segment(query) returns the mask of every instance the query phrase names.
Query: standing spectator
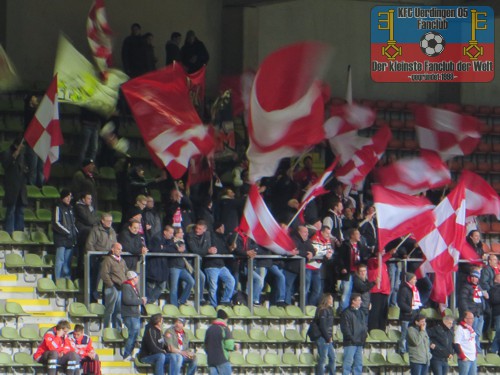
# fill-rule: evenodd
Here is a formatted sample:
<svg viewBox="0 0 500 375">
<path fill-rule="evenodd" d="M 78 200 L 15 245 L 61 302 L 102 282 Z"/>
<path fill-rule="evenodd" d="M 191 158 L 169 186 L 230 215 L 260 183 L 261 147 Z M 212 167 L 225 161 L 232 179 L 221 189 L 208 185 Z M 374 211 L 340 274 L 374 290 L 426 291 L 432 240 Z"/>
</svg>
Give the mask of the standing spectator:
<svg viewBox="0 0 500 375">
<path fill-rule="evenodd" d="M 318 362 L 315 373 L 317 375 L 321 375 L 325 374 L 325 366 L 326 366 L 328 375 L 334 375 L 336 367 L 335 356 L 335 352 L 333 338 L 333 326 L 334 322 L 333 305 L 333 296 L 330 294 L 324 294 L 317 308 L 314 319 L 310 326 L 308 333 L 310 339 L 316 343 L 318 354 Z"/>
<path fill-rule="evenodd" d="M 233 351 L 237 349 L 227 324 L 228 316 L 224 310 L 221 309 L 217 311 L 217 319 L 213 321 L 211 326 L 207 329 L 204 342 L 204 347 L 207 354 L 207 362 L 210 374 L 227 375 L 232 375 L 232 369 L 229 360 L 229 351 Z"/>
<path fill-rule="evenodd" d="M 182 318 L 176 318 L 174 321 L 174 325 L 165 331 L 165 342 L 168 353 L 182 355 L 182 364 L 180 368 L 182 372 L 182 365 L 187 365 L 186 375 L 193 375 L 196 373 L 197 365 L 195 353 L 189 349 L 189 339 L 184 330 L 184 326 L 185 320 Z"/>
<path fill-rule="evenodd" d="M 81 126 L 81 149 L 79 154 L 78 163 L 80 164 L 86 159 L 95 160 L 97 155 L 98 149 L 99 131 L 101 127 L 102 121 L 100 115 L 86 108 L 82 107 L 80 116 Z"/>
<path fill-rule="evenodd" d="M 141 306 L 146 304 L 148 298 L 144 297 L 141 297 L 137 286 L 139 281 L 139 278 L 137 273 L 133 271 L 127 271 L 126 275 L 127 279 L 122 285 L 121 312 L 124 323 L 128 330 L 128 336 L 123 351 L 123 355 L 124 360 L 129 360 L 134 348 L 141 326 L 140 322 L 141 310 Z"/>
<path fill-rule="evenodd" d="M 153 39 L 154 41 L 154 36 L 151 32 L 147 32 L 144 36 L 146 43 L 146 49 L 145 47 L 146 53 L 145 57 L 146 59 L 146 72 L 150 72 L 156 70 L 156 67 L 157 59 L 155 55 L 154 48 Z"/>
<path fill-rule="evenodd" d="M 477 348 L 476 341 L 478 336 L 472 325 L 475 318 L 473 313 L 469 311 L 465 311 L 463 314 L 463 320 L 459 323 L 455 329 L 454 340 L 455 350 L 458 354 L 458 371 L 459 375 L 473 375 L 477 374 L 477 365 L 476 361 L 477 357 Z"/>
<path fill-rule="evenodd" d="M 209 60 L 209 54 L 203 42 L 200 41 L 196 36 L 193 30 L 189 30 L 186 35 L 185 42 L 181 50 L 182 61 L 187 70 L 187 74 L 193 73 L 197 71 L 207 64 Z"/>
<path fill-rule="evenodd" d="M 71 266 L 72 256 L 77 243 L 78 231 L 75 224 L 75 219 L 71 205 L 72 195 L 70 191 L 66 189 L 62 189 L 60 193 L 60 202 L 56 205 L 53 218 L 53 232 L 54 244 L 56 248 L 55 269 L 55 279 L 57 280 L 61 278 L 70 278 L 71 274 Z"/>
<path fill-rule="evenodd" d="M 188 197 L 183 194 L 178 188 L 174 188 L 170 190 L 170 194 L 169 198 L 165 204 L 165 224 L 172 225 L 174 228 L 179 227 L 183 227 L 185 230 L 192 222 L 192 204 Z"/>
<path fill-rule="evenodd" d="M 417 314 L 408 329 L 408 349 L 411 375 L 427 375 L 429 368 L 431 357 L 429 337 L 426 330 L 426 320 L 425 315 Z"/>
<path fill-rule="evenodd" d="M 153 365 L 154 371 L 154 375 L 165 375 L 165 365 L 169 363 L 168 375 L 177 375 L 181 373 L 182 356 L 178 354 L 169 353 L 165 350 L 164 339 L 161 331 L 163 324 L 163 318 L 161 314 L 153 314 L 145 328 L 138 357 L 139 361 L 145 363 Z"/>
<path fill-rule="evenodd" d="M 126 74 L 133 78 L 141 75 L 147 72 L 146 56 L 147 52 L 146 51 L 147 47 L 145 38 L 141 34 L 141 27 L 137 22 L 131 25 L 131 35 L 125 38 L 122 45 L 122 58 L 123 68 Z"/>
<path fill-rule="evenodd" d="M 140 221 L 134 219 L 129 221 L 127 227 L 122 229 L 118 236 L 118 241 L 122 244 L 124 251 L 133 254 L 133 256 L 129 256 L 125 258 L 125 260 L 128 269 L 133 270 L 137 270 L 137 263 L 141 255 L 145 255 L 148 251 L 143 239 L 139 232 L 141 225 Z"/>
<path fill-rule="evenodd" d="M 398 345 L 398 351 L 401 355 L 407 352 L 407 346 L 406 339 L 408 327 L 410 323 L 419 312 L 422 306 L 418 289 L 416 286 L 417 279 L 415 275 L 411 273 L 406 273 L 405 278 L 406 282 L 402 283 L 398 293 L 398 305 L 400 309 L 401 335 Z"/>
<path fill-rule="evenodd" d="M 76 352 L 74 345 L 68 336 L 68 333 L 70 329 L 70 323 L 66 320 L 61 320 L 53 327 L 46 332 L 33 357 L 36 362 L 46 364 L 48 375 L 57 375 L 57 365 L 66 366 L 66 375 L 77 375 L 80 373 L 79 369 L 80 357 Z"/>
<path fill-rule="evenodd" d="M 300 260 L 286 260 L 283 272 L 285 276 L 286 282 L 285 302 L 288 306 L 292 304 L 292 298 L 295 292 L 295 282 L 300 273 L 300 269 L 301 265 Z M 308 229 L 304 226 L 300 225 L 292 236 L 297 249 L 297 253 L 293 255 L 298 255 L 306 259 L 306 261 L 310 260 L 315 252 L 314 248 L 308 237 L 309 237 Z"/>
<path fill-rule="evenodd" d="M 328 226 L 331 230 L 331 234 L 333 237 L 333 241 L 334 247 L 340 247 L 344 240 L 343 227 L 343 214 L 342 216 L 343 206 L 342 201 L 338 200 L 335 200 L 332 205 L 332 207 L 328 212 L 327 216 L 323 220 L 323 225 Z"/>
<path fill-rule="evenodd" d="M 358 228 L 359 222 L 358 224 L 358 219 L 354 216 L 355 212 L 355 209 L 351 207 L 345 207 L 343 211 L 344 214 L 342 220 L 342 226 L 343 236 L 347 236 L 347 231 L 352 228 Z"/>
<path fill-rule="evenodd" d="M 317 305 L 320 299 L 323 288 L 322 270 L 325 266 L 323 263 L 324 261 L 331 260 L 333 256 L 333 252 L 329 227 L 323 226 L 320 231 L 315 233 L 311 238 L 312 245 L 315 251 L 314 256 L 306 265 L 306 274 L 305 289 L 307 297 L 307 305 Z M 332 273 L 331 267 L 326 268 Z"/>
<path fill-rule="evenodd" d="M 69 333 L 69 338 L 73 343 L 76 349 L 77 354 L 79 355 L 81 360 L 80 365 L 83 375 L 92 374 L 97 375 L 101 375 L 101 364 L 93 346 L 92 341 L 90 336 L 84 333 L 84 327 L 80 324 L 76 324 L 73 331 Z"/>
<path fill-rule="evenodd" d="M 121 293 L 123 282 L 127 280 L 126 274 L 127 270 L 126 264 L 121 256 L 122 250 L 122 245 L 119 243 L 114 243 L 108 256 L 106 256 L 102 262 L 101 269 L 101 276 L 104 286 L 104 294 L 105 310 L 103 320 L 103 325 L 105 328 L 110 326 L 111 322 L 114 328 L 121 329 L 122 324 L 121 315 Z"/>
<path fill-rule="evenodd" d="M 365 208 L 365 216 L 363 221 L 359 225 L 359 229 L 365 244 L 367 246 L 373 251 L 377 250 L 378 246 L 377 247 L 378 242 L 377 237 L 377 222 L 376 217 L 375 206 L 370 205 Z"/>
<path fill-rule="evenodd" d="M 99 222 L 99 218 L 96 213 L 92 205 L 92 198 L 91 194 L 83 193 L 79 200 L 76 203 L 74 207 L 75 221 L 76 227 L 78 231 L 77 252 L 78 264 L 83 266 L 85 246 L 88 237 L 94 225 L 95 225 Z M 78 277 L 83 278 L 83 267 L 78 267 Z"/>
<path fill-rule="evenodd" d="M 375 284 L 375 282 L 368 279 L 368 272 L 366 264 L 359 264 L 357 268 L 357 272 L 353 276 L 353 285 L 352 292 L 360 295 L 362 299 L 362 303 L 360 309 L 365 315 L 368 321 L 368 315 L 371 308 L 371 304 L 370 300 L 371 298 L 370 291 Z"/>
<path fill-rule="evenodd" d="M 166 65 L 171 65 L 174 61 L 178 62 L 182 62 L 180 46 L 181 42 L 182 35 L 178 32 L 173 32 L 171 35 L 170 40 L 168 40 L 165 46 L 166 54 Z"/>
<path fill-rule="evenodd" d="M 472 326 L 477 334 L 476 337 L 477 350 L 479 353 L 481 349 L 480 344 L 480 336 L 481 336 L 484 323 L 484 310 L 486 302 L 485 299 L 488 299 L 489 296 L 487 292 L 482 290 L 481 286 L 479 285 L 480 271 L 474 270 L 467 279 L 467 282 L 463 285 L 458 302 L 459 311 L 463 315 L 467 311 L 471 312 L 474 316 L 474 320 Z"/>
<path fill-rule="evenodd" d="M 192 266 L 182 255 L 186 252 L 186 246 L 183 240 L 178 239 L 174 240 L 175 246 L 167 248 L 167 251 L 179 255 L 178 257 L 170 258 L 169 263 L 170 285 L 170 303 L 176 306 L 186 303 L 192 290 L 195 285 L 195 281 L 190 271 Z M 179 282 L 183 283 L 182 293 L 180 297 L 178 296 Z M 199 288 L 201 289 L 200 297 L 202 298 L 203 285 Z M 203 274 L 200 271 L 200 276 Z M 205 280 L 203 276 L 203 283 Z M 200 277 L 200 283 L 202 281 Z"/>
<path fill-rule="evenodd" d="M 367 335 L 367 328 L 364 314 L 360 309 L 362 301 L 360 295 L 353 293 L 350 297 L 350 307 L 342 312 L 340 323 L 340 326 L 343 336 L 344 353 L 343 358 L 343 375 L 350 375 L 352 371 L 353 375 L 362 375 L 363 359 L 363 347 L 366 341 Z"/>
<path fill-rule="evenodd" d="M 25 226 L 24 221 L 24 209 L 28 204 L 26 182 L 27 174 L 27 169 L 24 162 L 24 153 L 23 155 L 24 142 L 22 138 L 18 138 L 13 142 L 8 150 L 2 155 L 2 165 L 5 172 L 3 182 L 5 193 L 3 200 L 3 205 L 6 209 L 4 225 L 4 230 L 11 235 L 15 231 L 24 231 Z"/>
<path fill-rule="evenodd" d="M 234 232 L 234 231 L 239 224 L 241 214 L 245 201 L 243 198 L 236 198 L 233 189 L 227 188 L 222 191 L 220 199 L 218 205 L 219 212 L 218 216 L 219 220 L 224 226 L 227 230 L 228 233 Z"/>
<path fill-rule="evenodd" d="M 494 324 L 495 330 L 495 336 L 491 346 L 490 345 L 489 352 L 497 354 L 500 349 L 500 273 L 497 273 L 494 278 L 494 283 L 493 287 L 489 290 L 489 300 L 492 310 L 492 320 Z"/>
<path fill-rule="evenodd" d="M 448 361 L 453 358 L 454 349 L 453 346 L 453 317 L 449 316 L 445 316 L 438 324 L 428 330 L 428 332 L 432 357 L 431 358 L 430 364 L 433 374 L 438 375 L 447 375 L 449 367 Z"/>
<path fill-rule="evenodd" d="M 95 176 L 97 169 L 93 159 L 84 159 L 82 163 L 82 168 L 76 172 L 73 176 L 72 183 L 72 191 L 75 197 L 80 197 L 84 193 L 90 193 L 93 199 L 92 203 L 95 210 L 98 206 L 97 188 L 96 185 Z"/>
<path fill-rule="evenodd" d="M 484 292 L 485 290 L 488 294 L 494 285 L 494 279 L 496 274 L 500 273 L 500 269 L 498 260 L 498 256 L 492 253 L 488 255 L 488 265 L 482 268 L 481 273 L 479 284 Z M 491 303 L 488 299 L 485 304 L 484 308 L 484 319 L 483 334 L 487 334 L 490 328 L 493 321 L 491 307 Z"/>
<path fill-rule="evenodd" d="M 146 280 L 147 282 L 146 295 L 148 299 L 148 303 L 156 303 L 162 293 L 166 288 L 166 283 L 169 277 L 169 261 L 167 257 L 155 257 L 151 256 L 147 258 L 146 267 Z M 174 253 L 177 249 L 173 239 L 174 235 L 174 230 L 171 226 L 167 225 L 162 232 L 157 233 L 151 240 L 150 254 L 159 253 L 163 254 L 168 253 Z"/>
<path fill-rule="evenodd" d="M 146 205 L 142 213 L 142 217 L 144 224 L 145 228 L 145 236 L 146 244 L 149 246 L 152 237 L 162 231 L 162 223 L 160 215 L 155 207 L 155 202 L 152 196 L 148 195 L 146 198 Z"/>
</svg>

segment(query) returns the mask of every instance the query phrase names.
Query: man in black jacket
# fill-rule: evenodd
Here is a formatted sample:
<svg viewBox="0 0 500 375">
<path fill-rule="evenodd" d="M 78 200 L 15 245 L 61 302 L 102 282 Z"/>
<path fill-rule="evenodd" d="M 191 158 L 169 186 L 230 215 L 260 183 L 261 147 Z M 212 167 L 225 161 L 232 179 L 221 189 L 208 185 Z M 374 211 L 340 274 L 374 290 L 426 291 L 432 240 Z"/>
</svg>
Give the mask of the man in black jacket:
<svg viewBox="0 0 500 375">
<path fill-rule="evenodd" d="M 122 244 L 124 251 L 135 255 L 133 256 L 124 257 L 128 269 L 133 270 L 137 270 L 137 264 L 140 255 L 146 254 L 149 251 L 145 245 L 143 237 L 139 233 L 141 225 L 140 221 L 133 219 L 128 222 L 127 227 L 122 229 L 118 236 L 118 241 Z"/>
<path fill-rule="evenodd" d="M 416 286 L 417 279 L 414 274 L 407 272 L 405 275 L 405 282 L 402 282 L 398 293 L 397 302 L 400 309 L 401 337 L 398 343 L 398 352 L 402 354 L 407 352 L 406 338 L 408 327 L 420 310 L 422 305 L 419 292 Z"/>
<path fill-rule="evenodd" d="M 137 273 L 133 271 L 127 271 L 126 275 L 127 279 L 122 285 L 121 306 L 121 312 L 124 323 L 128 330 L 128 337 L 125 343 L 123 354 L 123 358 L 126 360 L 132 354 L 141 326 L 140 318 L 141 314 L 141 306 L 146 304 L 147 300 L 146 297 L 141 296 L 137 285 L 138 285 L 139 278 Z"/>
<path fill-rule="evenodd" d="M 363 359 L 363 348 L 368 334 L 367 329 L 366 320 L 364 314 L 360 309 L 362 301 L 359 294 L 353 293 L 350 298 L 350 307 L 343 312 L 341 316 L 340 325 L 343 336 L 344 353 L 343 360 L 343 375 L 348 375 L 352 373 L 355 375 L 362 375 Z"/>
<path fill-rule="evenodd" d="M 490 345 L 489 352 L 497 354 L 500 348 L 500 273 L 495 275 L 493 287 L 489 290 L 489 300 L 492 310 L 492 318 L 494 323 L 495 329 L 495 336 L 491 346 Z"/>
<path fill-rule="evenodd" d="M 441 322 L 428 330 L 428 334 L 430 341 L 430 345 L 432 357 L 430 363 L 433 374 L 442 375 L 447 375 L 449 366 L 447 361 L 452 358 L 454 353 L 453 344 L 454 335 L 452 330 L 453 326 L 453 316 L 445 316 Z"/>
<path fill-rule="evenodd" d="M 162 293 L 166 287 L 166 283 L 169 277 L 169 264 L 168 257 L 162 256 L 155 257 L 151 256 L 147 258 L 146 267 L 146 279 L 147 283 L 146 288 L 146 296 L 148 299 L 148 303 L 156 303 Z M 150 253 L 159 253 L 163 254 L 176 252 L 176 246 L 173 239 L 174 235 L 174 228 L 167 224 L 162 232 L 157 233 L 151 238 L 150 247 Z"/>
<path fill-rule="evenodd" d="M 152 364 L 154 368 L 154 375 L 165 375 L 164 366 L 169 363 L 168 375 L 176 375 L 180 373 L 182 362 L 182 357 L 180 354 L 168 353 L 165 349 L 164 342 L 164 338 L 161 331 L 163 323 L 163 318 L 161 314 L 154 314 L 151 317 L 145 329 L 138 358 L 141 362 L 145 363 Z"/>
<path fill-rule="evenodd" d="M 61 198 L 55 208 L 53 218 L 53 232 L 54 246 L 56 247 L 55 270 L 55 279 L 57 280 L 61 278 L 70 278 L 71 274 L 71 265 L 73 253 L 77 243 L 78 231 L 75 224 L 75 220 L 71 203 L 72 195 L 70 191 L 66 189 L 62 189 L 60 195 Z"/>
</svg>

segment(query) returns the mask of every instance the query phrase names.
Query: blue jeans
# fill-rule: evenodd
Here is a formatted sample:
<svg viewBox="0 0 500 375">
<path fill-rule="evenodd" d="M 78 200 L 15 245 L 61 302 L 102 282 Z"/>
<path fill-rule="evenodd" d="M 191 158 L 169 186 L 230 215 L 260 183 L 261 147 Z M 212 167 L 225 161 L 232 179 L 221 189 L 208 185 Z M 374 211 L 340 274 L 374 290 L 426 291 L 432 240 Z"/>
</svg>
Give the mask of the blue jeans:
<svg viewBox="0 0 500 375">
<path fill-rule="evenodd" d="M 474 321 L 472 327 L 476 333 L 476 342 L 477 352 L 480 353 L 481 351 L 480 342 L 480 338 L 482 334 L 484 323 L 484 319 L 483 315 L 478 317 L 474 317 Z"/>
<path fill-rule="evenodd" d="M 123 317 L 124 323 L 128 330 L 128 337 L 125 343 L 123 354 L 123 357 L 127 357 L 127 356 L 132 354 L 136 341 L 140 331 L 141 326 L 140 317 Z"/>
<path fill-rule="evenodd" d="M 209 268 L 203 269 L 206 275 L 208 291 L 209 301 L 213 307 L 217 307 L 217 294 L 218 284 L 219 278 L 224 285 L 224 291 L 221 300 L 222 303 L 226 303 L 230 302 L 233 295 L 236 281 L 230 272 L 226 267 L 218 268 Z"/>
<path fill-rule="evenodd" d="M 446 360 L 439 359 L 435 358 L 431 358 L 430 365 L 431 370 L 432 368 L 432 373 L 435 375 L 447 375 L 449 367 L 448 361 Z"/>
<path fill-rule="evenodd" d="M 397 306 L 397 294 L 401 283 L 400 274 L 401 276 L 401 271 L 398 263 L 388 263 L 388 268 L 391 286 L 391 293 L 389 297 L 389 305 L 392 306 Z"/>
<path fill-rule="evenodd" d="M 363 350 L 363 346 L 344 346 L 343 365 L 343 375 L 350 375 L 352 370 L 352 374 L 357 375 L 361 375 L 363 366 L 363 355 L 362 357 Z"/>
<path fill-rule="evenodd" d="M 253 272 L 253 292 L 252 297 L 253 303 L 260 303 L 260 298 L 264 284 L 264 279 L 261 275 L 256 268 Z M 247 275 L 248 274 L 248 270 L 246 266 L 244 271 Z M 247 294 L 249 294 L 248 281 L 247 282 Z"/>
<path fill-rule="evenodd" d="M 6 210 L 4 222 L 4 227 L 5 231 L 12 235 L 13 231 L 24 231 L 25 226 L 24 223 L 24 209 L 22 205 L 17 204 L 10 206 L 6 207 Z"/>
<path fill-rule="evenodd" d="M 495 336 L 491 346 L 489 350 L 490 350 L 490 352 L 497 354 L 500 349 L 500 315 L 494 317 L 495 332 Z"/>
<path fill-rule="evenodd" d="M 410 374 L 413 375 L 428 375 L 429 365 L 425 364 L 414 363 L 410 362 Z"/>
<path fill-rule="evenodd" d="M 148 299 L 148 303 L 156 303 L 156 302 L 159 298 L 161 294 L 166 288 L 166 281 L 162 282 L 156 281 L 147 281 L 146 286 L 146 296 Z"/>
<path fill-rule="evenodd" d="M 217 366 L 209 366 L 209 375 L 230 375 L 232 374 L 232 370 L 230 362 L 226 362 L 222 364 Z"/>
<path fill-rule="evenodd" d="M 104 290 L 104 298 L 105 310 L 104 314 L 103 321 L 104 328 L 110 327 L 110 323 L 113 323 L 113 328 L 121 329 L 122 324 L 121 317 L 121 292 L 114 287 L 106 287 Z"/>
<path fill-rule="evenodd" d="M 193 375 L 196 373 L 197 367 L 197 363 L 196 359 L 189 359 L 181 356 L 181 368 L 184 366 L 186 366 L 186 375 Z M 182 369 L 181 372 L 179 373 L 182 373 Z"/>
<path fill-rule="evenodd" d="M 343 280 L 341 283 L 342 294 L 339 308 L 341 312 L 348 308 L 350 304 L 349 300 L 351 295 L 353 283 L 352 279 L 352 275 L 349 274 L 349 276 L 348 280 Z"/>
<path fill-rule="evenodd" d="M 398 351 L 401 355 L 402 354 L 407 352 L 407 344 L 406 339 L 408 328 L 410 322 L 408 321 L 401 321 L 401 336 L 398 342 Z"/>
<path fill-rule="evenodd" d="M 71 260 L 74 248 L 56 247 L 55 268 L 55 279 L 57 280 L 61 278 L 70 278 L 71 274 Z"/>
<path fill-rule="evenodd" d="M 476 375 L 477 373 L 477 366 L 476 361 L 462 360 L 458 360 L 458 374 L 461 375 Z"/>
<path fill-rule="evenodd" d="M 327 373 L 330 375 L 335 375 L 336 366 L 335 357 L 336 357 L 333 342 L 327 343 L 323 337 L 320 337 L 316 342 L 317 347 L 318 351 L 318 363 L 316 367 L 316 375 L 321 375 L 325 374 L 325 365 L 327 365 Z M 328 366 L 326 363 L 328 357 Z"/>
<path fill-rule="evenodd" d="M 170 364 L 169 365 L 168 375 L 178 375 L 181 371 L 182 357 L 180 354 L 164 353 L 158 353 L 141 358 L 141 362 L 145 363 L 152 364 L 154 368 L 154 375 L 164 375 L 165 373 L 164 369 L 166 364 Z"/>
<path fill-rule="evenodd" d="M 295 292 L 295 282 L 299 275 L 295 273 L 291 272 L 287 270 L 283 270 L 283 272 L 285 276 L 286 287 L 285 294 L 285 303 L 289 305 L 291 305 L 292 301 L 292 298 Z"/>
<path fill-rule="evenodd" d="M 306 269 L 305 291 L 306 293 L 306 304 L 309 305 L 317 306 L 321 297 L 323 286 L 322 288 L 321 270 L 314 270 Z"/>
<path fill-rule="evenodd" d="M 81 136 L 82 136 L 81 140 L 82 148 L 80 152 L 79 159 L 79 164 L 81 164 L 86 157 L 95 161 L 97 153 L 98 145 L 98 129 L 94 126 L 90 126 L 82 125 L 81 129 L 82 133 Z"/>
<path fill-rule="evenodd" d="M 179 304 L 184 304 L 186 303 L 193 288 L 195 284 L 195 280 L 188 271 L 184 268 L 170 268 L 170 303 L 176 306 L 179 306 Z M 184 282 L 182 294 L 179 300 L 178 295 L 179 280 Z"/>
<path fill-rule="evenodd" d="M 285 277 L 282 270 L 276 265 L 272 265 L 272 266 L 268 268 L 262 267 L 259 268 L 259 272 L 261 276 L 262 276 L 264 280 L 268 272 L 274 277 L 274 285 L 272 285 L 271 289 L 276 291 L 276 302 L 284 302 L 285 299 L 286 285 Z"/>
</svg>

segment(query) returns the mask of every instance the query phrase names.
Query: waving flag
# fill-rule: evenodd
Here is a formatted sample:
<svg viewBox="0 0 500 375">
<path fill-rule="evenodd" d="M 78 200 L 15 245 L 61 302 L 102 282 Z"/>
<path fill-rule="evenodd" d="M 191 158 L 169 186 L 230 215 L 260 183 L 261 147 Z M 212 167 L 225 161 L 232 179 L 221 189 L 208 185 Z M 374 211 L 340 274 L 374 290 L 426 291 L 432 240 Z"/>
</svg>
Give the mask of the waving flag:
<svg viewBox="0 0 500 375">
<path fill-rule="evenodd" d="M 354 185 L 363 180 L 379 161 L 383 154 L 391 137 L 391 131 L 387 126 L 383 126 L 372 138 L 361 137 L 351 133 L 346 133 L 350 135 L 344 138 L 346 148 L 352 147 L 355 151 L 353 156 L 345 162 L 345 164 L 338 169 L 336 173 L 336 178 L 343 183 L 350 186 Z M 346 159 L 346 153 L 338 153 L 342 159 Z M 346 144 L 352 142 L 348 145 Z"/>
<path fill-rule="evenodd" d="M 377 114 L 372 109 L 355 104 L 347 104 L 340 106 L 331 106 L 330 118 L 325 122 L 324 127 L 325 135 L 331 142 L 335 142 L 337 136 L 369 127 L 373 125 Z M 331 147 L 335 147 L 336 143 L 335 144 Z"/>
<path fill-rule="evenodd" d="M 321 92 L 321 84 L 318 79 L 325 67 L 329 56 L 329 47 L 325 44 L 313 42 L 304 42 L 288 46 L 275 52 L 266 58 L 261 65 L 254 80 L 250 98 L 250 107 L 248 125 L 250 144 L 247 153 L 250 164 L 249 176 L 252 181 L 256 181 L 265 176 L 269 176 L 274 174 L 281 158 L 293 156 L 299 154 L 309 147 L 323 141 L 325 134 L 323 129 L 324 113 L 324 102 Z"/>
<path fill-rule="evenodd" d="M 108 68 L 112 66 L 112 42 L 111 40 L 112 32 L 107 20 L 104 0 L 95 0 L 89 12 L 87 23 L 87 38 L 97 66 L 105 79 L 106 81 Z"/>
<path fill-rule="evenodd" d="M 161 168 L 166 167 L 174 178 L 180 178 L 187 170 L 190 158 L 195 155 L 207 155 L 214 150 L 213 135 L 209 128 L 203 125 L 190 99 L 184 70 L 177 64 L 172 64 L 164 68 L 130 80 L 122 85 L 122 90 L 133 114 L 142 136 L 155 163 Z"/>
<path fill-rule="evenodd" d="M 420 157 L 403 160 L 399 160 L 386 167 L 376 169 L 376 181 L 388 189 L 411 195 L 417 194 L 429 189 L 432 189 L 447 185 L 451 182 L 451 174 L 447 166 L 435 152 L 423 151 Z"/>
<path fill-rule="evenodd" d="M 286 231 L 276 222 L 259 193 L 257 185 L 252 185 L 250 190 L 244 210 L 242 219 L 239 228 L 244 232 L 258 244 L 266 248 L 279 255 L 286 255 L 295 248 L 295 244 Z"/>
<path fill-rule="evenodd" d="M 468 170 L 463 170 L 459 179 L 458 184 L 463 183 L 465 188 L 466 212 L 466 217 L 482 215 L 495 215 L 500 221 L 500 198 L 494 189 L 480 176 Z"/>
<path fill-rule="evenodd" d="M 57 96 L 57 76 L 55 76 L 52 81 L 37 110 L 25 133 L 24 137 L 27 142 L 44 163 L 43 173 L 46 181 L 49 180 L 51 165 L 59 159 L 59 146 L 63 144 L 63 138 L 60 126 L 58 101 Z"/>
<path fill-rule="evenodd" d="M 14 89 L 19 84 L 19 80 L 15 69 L 11 61 L 0 43 L 0 91 L 6 91 Z"/>
<path fill-rule="evenodd" d="M 427 198 L 416 197 L 393 191 L 379 185 L 373 185 L 372 189 L 377 216 L 379 249 L 383 249 L 388 243 L 396 238 L 401 237 L 413 232 L 423 225 L 427 225 L 434 222 L 433 206 Z"/>
<path fill-rule="evenodd" d="M 417 137 L 421 148 L 437 152 L 444 161 L 454 156 L 461 156 L 471 154 L 479 143 L 481 138 L 480 131 L 481 122 L 475 118 L 471 116 L 462 115 L 451 111 L 425 106 L 420 106 L 415 109 L 415 117 Z"/>
<path fill-rule="evenodd" d="M 338 156 L 331 165 L 325 170 L 320 179 L 310 186 L 308 190 L 304 194 L 302 198 L 302 205 L 306 204 L 317 197 L 324 194 L 328 193 L 324 186 L 327 180 L 328 180 L 336 166 L 338 162 Z"/>
</svg>

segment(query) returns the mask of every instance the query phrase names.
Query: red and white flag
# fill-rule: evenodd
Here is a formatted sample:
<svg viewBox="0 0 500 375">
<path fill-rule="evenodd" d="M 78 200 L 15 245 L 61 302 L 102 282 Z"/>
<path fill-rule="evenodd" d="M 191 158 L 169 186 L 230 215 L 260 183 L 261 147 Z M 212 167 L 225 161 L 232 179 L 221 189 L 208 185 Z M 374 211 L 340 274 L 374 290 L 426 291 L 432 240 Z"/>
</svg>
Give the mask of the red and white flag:
<svg viewBox="0 0 500 375">
<path fill-rule="evenodd" d="M 444 161 L 454 156 L 459 156 L 471 154 L 479 143 L 481 138 L 480 131 L 481 122 L 477 119 L 471 116 L 463 115 L 447 110 L 425 106 L 418 106 L 415 111 L 416 130 L 420 148 L 434 151 L 438 153 Z"/>
<path fill-rule="evenodd" d="M 434 222 L 434 216 L 433 211 L 434 207 L 428 199 L 421 197 L 416 197 L 390 190 L 380 185 L 373 185 L 372 189 L 377 216 L 379 249 L 383 249 L 390 241 L 414 232 L 423 225 Z"/>
<path fill-rule="evenodd" d="M 345 138 L 346 147 L 355 149 L 353 156 L 348 159 L 336 172 L 336 178 L 346 185 L 352 186 L 362 181 L 375 166 L 385 152 L 388 143 L 392 135 L 389 127 L 384 126 L 371 138 L 360 137 L 352 132 L 345 134 L 350 136 Z M 337 153 L 341 159 L 345 159 L 346 153 Z M 352 142 L 348 146 L 347 142 Z"/>
<path fill-rule="evenodd" d="M 112 31 L 107 21 L 106 11 L 105 9 L 104 0 L 95 0 L 89 12 L 87 22 L 87 37 L 90 47 L 99 70 L 105 78 L 106 77 L 108 68 L 112 66 L 112 39 L 111 41 Z"/>
<path fill-rule="evenodd" d="M 482 215 L 494 215 L 500 220 L 500 198 L 494 189 L 480 176 L 468 170 L 463 170 L 458 183 L 463 183 L 465 187 L 466 213 L 466 217 Z"/>
<path fill-rule="evenodd" d="M 317 197 L 322 195 L 328 193 L 324 186 L 329 177 L 330 177 L 338 162 L 338 156 L 331 165 L 325 170 L 320 179 L 313 184 L 309 188 L 304 194 L 302 198 L 302 205 L 304 205 L 311 201 Z"/>
<path fill-rule="evenodd" d="M 264 247 L 279 255 L 286 255 L 295 248 L 295 244 L 288 234 L 287 230 L 283 229 L 276 221 L 270 212 L 260 194 L 256 185 L 252 185 L 247 200 L 239 228 L 251 238 L 259 245 Z"/>
<path fill-rule="evenodd" d="M 280 159 L 297 155 L 311 146 L 321 142 L 326 137 L 323 129 L 324 115 L 324 101 L 321 91 L 321 83 L 318 79 L 327 65 L 330 49 L 326 44 L 315 42 L 304 42 L 285 47 L 273 53 L 264 60 L 259 69 L 254 80 L 250 97 L 250 106 L 248 124 L 250 143 L 247 153 L 250 164 L 249 176 L 251 181 L 257 181 L 263 177 L 273 175 L 277 169 Z"/>
<path fill-rule="evenodd" d="M 435 152 L 426 151 L 422 151 L 421 156 L 410 159 L 399 160 L 386 167 L 376 169 L 376 181 L 388 189 L 410 195 L 414 195 L 430 189 L 432 189 L 447 185 L 451 182 L 451 174 L 447 166 Z"/>
<path fill-rule="evenodd" d="M 215 145 L 212 131 L 208 127 L 203 125 L 190 99 L 184 71 L 178 64 L 172 64 L 164 68 L 130 80 L 122 85 L 122 90 L 127 100 L 146 145 L 155 163 L 161 168 L 166 167 L 174 179 L 179 179 L 187 170 L 190 158 L 195 155 L 207 155 L 213 151 Z"/>
<path fill-rule="evenodd" d="M 60 126 L 59 115 L 59 108 L 57 96 L 57 74 L 53 79 L 47 91 L 42 99 L 38 108 L 24 135 L 25 140 L 45 164 L 43 170 L 45 181 L 49 180 L 51 165 L 59 159 L 59 146 L 63 144 L 63 138 Z"/>
<path fill-rule="evenodd" d="M 188 84 L 189 91 L 191 99 L 194 105 L 199 108 L 204 106 L 205 90 L 206 65 L 205 65 L 197 71 L 191 74 L 187 74 Z"/>
<path fill-rule="evenodd" d="M 337 148 L 337 144 L 338 142 L 342 143 L 342 140 L 339 141 L 335 138 L 346 133 L 352 132 L 372 126 L 376 117 L 376 112 L 369 108 L 355 104 L 346 104 L 339 106 L 332 106 L 330 110 L 330 118 L 325 122 L 324 126 L 325 136 L 329 139 L 332 144 L 332 148 Z"/>
</svg>

